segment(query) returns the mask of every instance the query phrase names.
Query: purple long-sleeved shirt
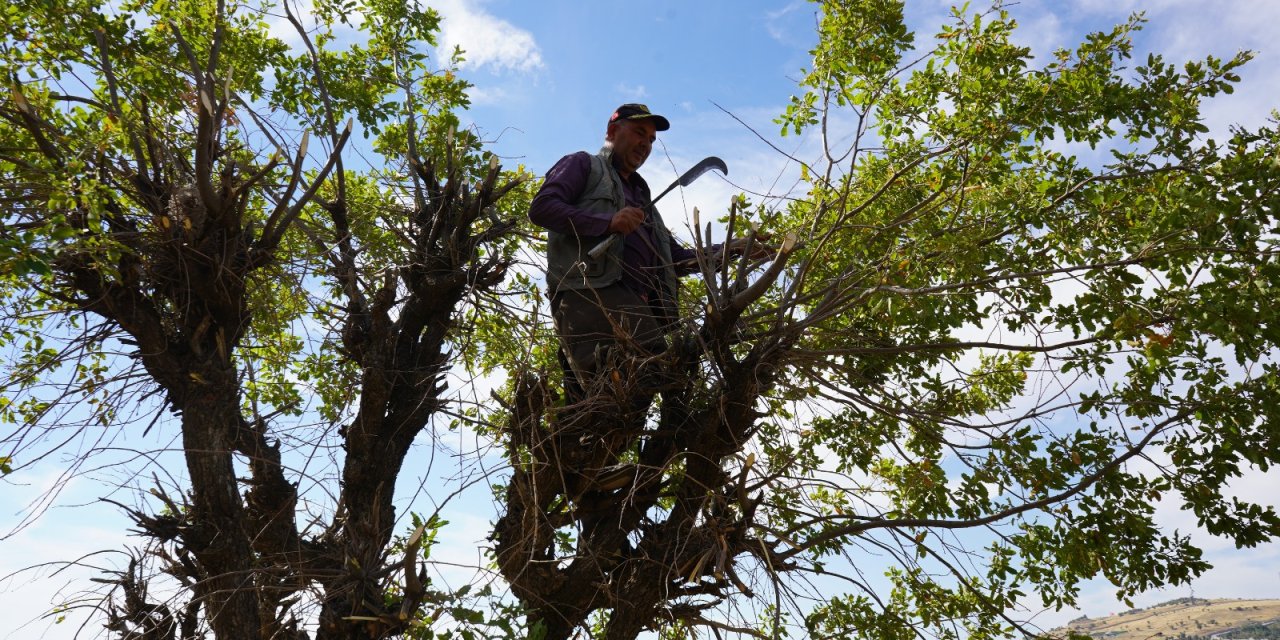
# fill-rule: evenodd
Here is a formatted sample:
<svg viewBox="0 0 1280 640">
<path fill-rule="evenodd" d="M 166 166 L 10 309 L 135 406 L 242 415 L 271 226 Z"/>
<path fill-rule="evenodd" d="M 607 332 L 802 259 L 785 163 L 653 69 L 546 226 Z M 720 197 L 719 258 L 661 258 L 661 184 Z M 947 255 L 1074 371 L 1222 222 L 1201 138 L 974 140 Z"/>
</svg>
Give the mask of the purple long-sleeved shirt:
<svg viewBox="0 0 1280 640">
<path fill-rule="evenodd" d="M 590 171 L 591 157 L 586 151 L 581 151 L 563 157 L 550 169 L 541 188 L 532 201 L 529 212 L 530 220 L 542 227 L 560 233 L 583 236 L 607 237 L 609 224 L 615 212 L 593 212 L 573 206 L 586 187 Z M 651 220 L 646 219 L 644 224 L 634 232 L 624 235 L 622 283 L 642 295 L 650 295 L 658 290 L 660 259 L 656 251 L 655 236 Z M 639 174 L 633 172 L 628 179 L 622 179 L 625 205 L 645 208 L 651 201 L 649 186 Z M 695 254 L 693 250 L 682 246 L 672 237 L 670 248 L 674 263 L 692 259 Z"/>
</svg>

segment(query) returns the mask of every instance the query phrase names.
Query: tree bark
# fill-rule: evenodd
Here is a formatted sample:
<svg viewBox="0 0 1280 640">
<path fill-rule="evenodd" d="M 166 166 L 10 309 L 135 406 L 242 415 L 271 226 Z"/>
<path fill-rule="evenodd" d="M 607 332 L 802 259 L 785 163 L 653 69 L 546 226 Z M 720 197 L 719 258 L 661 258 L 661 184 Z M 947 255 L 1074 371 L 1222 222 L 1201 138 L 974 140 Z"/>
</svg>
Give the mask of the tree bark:
<svg viewBox="0 0 1280 640">
<path fill-rule="evenodd" d="M 202 601 L 206 616 L 217 638 L 260 638 L 263 628 L 256 591 L 253 587 L 255 578 L 253 554 L 246 528 L 246 518 L 233 466 L 233 446 L 240 419 L 238 402 L 229 403 L 221 397 L 227 390 L 222 384 L 207 393 L 199 393 L 186 404 L 183 411 L 183 442 L 192 489 L 192 507 L 195 530 L 183 536 L 186 546 L 195 555 L 205 576 L 195 587 L 196 597 Z M 233 386 L 230 395 L 237 398 Z"/>
</svg>

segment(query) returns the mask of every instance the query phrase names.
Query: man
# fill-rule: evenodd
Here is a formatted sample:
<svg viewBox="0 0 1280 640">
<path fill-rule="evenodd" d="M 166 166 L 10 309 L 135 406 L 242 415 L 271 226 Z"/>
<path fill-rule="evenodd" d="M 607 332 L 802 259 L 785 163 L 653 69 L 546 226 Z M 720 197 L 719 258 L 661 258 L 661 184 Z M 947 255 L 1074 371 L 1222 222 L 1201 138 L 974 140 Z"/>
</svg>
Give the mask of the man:
<svg viewBox="0 0 1280 640">
<path fill-rule="evenodd" d="M 598 506 L 618 498 L 612 491 L 629 487 L 636 476 L 634 465 L 614 465 L 622 453 L 634 445 L 644 423 L 644 412 L 666 379 L 661 357 L 667 348 L 665 335 L 673 330 L 678 319 L 677 276 L 695 270 L 696 252 L 678 244 L 653 205 L 649 187 L 637 171 L 649 157 L 657 132 L 669 130 L 670 122 L 641 104 L 623 104 L 608 117 L 604 148 L 594 156 L 584 151 L 564 156 L 552 167 L 530 206 L 529 219 L 548 230 L 547 278 L 565 378 L 566 405 L 579 405 L 554 437 L 557 467 L 564 474 L 564 492 L 581 514 L 584 539 L 609 528 L 599 526 Z M 613 234 L 621 235 L 596 259 L 590 251 Z M 605 366 L 611 367 L 609 376 L 599 375 Z M 754 253 L 765 256 L 765 248 L 759 245 Z M 607 389 L 613 398 L 602 396 Z"/>
<path fill-rule="evenodd" d="M 569 400 L 579 401 L 603 359 L 611 353 L 649 360 L 666 350 L 665 334 L 673 329 L 676 319 L 677 263 L 690 263 L 696 252 L 677 243 L 652 203 L 649 186 L 637 172 L 649 156 L 657 132 L 669 130 L 669 121 L 641 104 L 623 104 L 608 119 L 604 148 L 594 156 L 584 151 L 565 156 L 552 167 L 529 209 L 530 220 L 548 230 L 548 279 L 553 317 L 561 340 L 561 354 L 566 374 L 565 389 Z M 590 257 L 589 251 L 612 234 L 622 235 L 598 259 Z M 632 401 L 638 406 L 646 406 L 655 390 L 642 388 Z M 630 380 L 631 384 L 646 385 L 645 380 Z"/>
</svg>

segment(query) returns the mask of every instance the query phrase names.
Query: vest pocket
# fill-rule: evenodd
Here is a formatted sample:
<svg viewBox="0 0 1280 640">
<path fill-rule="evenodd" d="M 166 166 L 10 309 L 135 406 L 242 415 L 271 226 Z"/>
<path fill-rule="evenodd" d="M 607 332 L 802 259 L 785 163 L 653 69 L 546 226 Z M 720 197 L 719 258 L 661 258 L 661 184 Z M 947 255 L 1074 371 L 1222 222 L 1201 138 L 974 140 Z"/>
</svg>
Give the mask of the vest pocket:
<svg viewBox="0 0 1280 640">
<path fill-rule="evenodd" d="M 592 257 L 587 253 L 590 249 L 595 247 L 598 243 L 604 241 L 608 236 L 602 237 L 587 237 L 582 239 L 584 240 L 580 254 L 582 258 L 584 275 L 588 278 L 595 278 L 604 275 L 607 262 L 611 255 L 612 251 L 606 251 L 597 259 Z"/>
</svg>

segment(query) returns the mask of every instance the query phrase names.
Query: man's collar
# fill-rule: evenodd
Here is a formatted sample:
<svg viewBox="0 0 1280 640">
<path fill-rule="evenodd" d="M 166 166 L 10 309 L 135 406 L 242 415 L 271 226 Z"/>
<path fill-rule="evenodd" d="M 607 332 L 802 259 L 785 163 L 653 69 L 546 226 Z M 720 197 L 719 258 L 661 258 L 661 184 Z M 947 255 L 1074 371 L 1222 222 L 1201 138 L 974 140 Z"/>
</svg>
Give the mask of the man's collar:
<svg viewBox="0 0 1280 640">
<path fill-rule="evenodd" d="M 611 146 L 606 145 L 601 149 L 600 154 L 608 160 L 609 165 L 615 172 L 621 180 L 633 186 L 638 184 L 647 190 L 647 183 L 639 173 L 638 171 L 632 172 L 630 176 L 624 177 L 618 168 L 614 160 Z"/>
</svg>

